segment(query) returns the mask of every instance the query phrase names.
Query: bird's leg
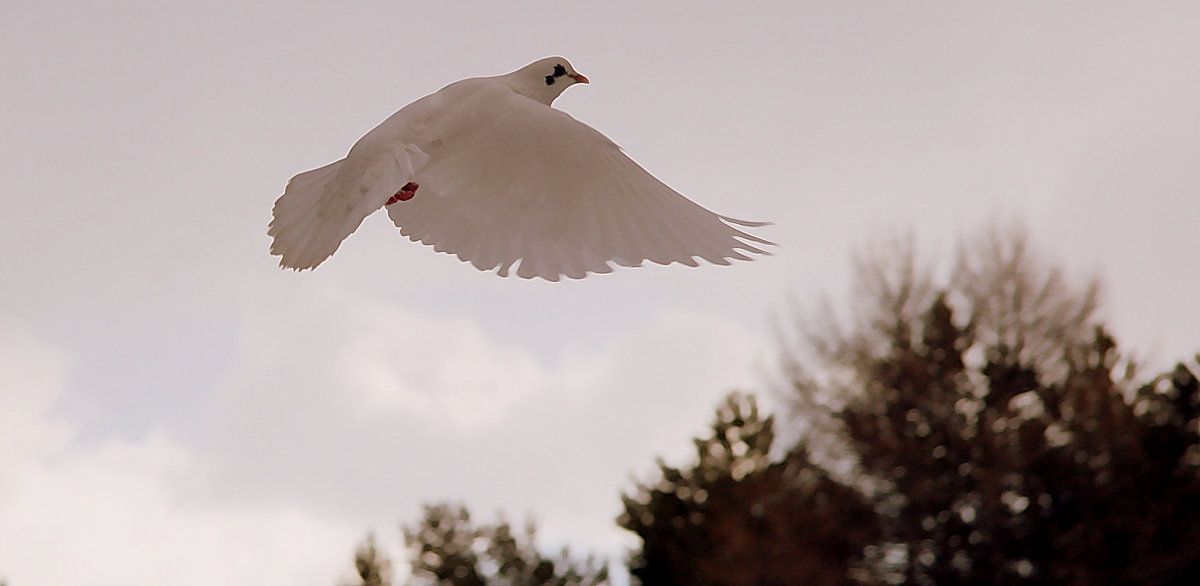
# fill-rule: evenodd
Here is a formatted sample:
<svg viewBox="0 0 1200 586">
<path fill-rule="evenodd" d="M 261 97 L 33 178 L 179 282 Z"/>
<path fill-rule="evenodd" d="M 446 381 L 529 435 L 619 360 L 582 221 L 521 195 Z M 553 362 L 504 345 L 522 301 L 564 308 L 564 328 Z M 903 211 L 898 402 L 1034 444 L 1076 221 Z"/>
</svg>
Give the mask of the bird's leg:
<svg viewBox="0 0 1200 586">
<path fill-rule="evenodd" d="M 385 205 L 390 205 L 402 201 L 408 201 L 414 196 L 419 188 L 419 184 L 412 182 L 408 182 L 387 201 Z"/>
</svg>

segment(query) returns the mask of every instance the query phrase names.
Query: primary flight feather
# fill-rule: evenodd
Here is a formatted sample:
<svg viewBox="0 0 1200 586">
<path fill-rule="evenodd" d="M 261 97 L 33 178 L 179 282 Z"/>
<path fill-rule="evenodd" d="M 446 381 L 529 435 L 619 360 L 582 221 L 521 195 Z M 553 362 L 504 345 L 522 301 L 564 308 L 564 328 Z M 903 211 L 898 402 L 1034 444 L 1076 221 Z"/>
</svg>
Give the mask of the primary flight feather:
<svg viewBox="0 0 1200 586">
<path fill-rule="evenodd" d="M 765 225 L 718 215 L 696 204 L 653 177 L 602 134 L 550 105 L 569 86 L 590 81 L 561 57 L 549 57 L 505 75 L 458 81 L 401 109 L 356 142 L 343 160 L 294 176 L 275 205 L 268 233 L 273 239 L 270 252 L 281 257 L 280 266 L 300 270 L 314 268 L 331 255 L 368 215 L 383 207 L 404 236 L 506 277 L 515 265 L 518 277 L 554 280 L 611 272 L 612 264 L 637 267 L 646 261 L 697 266 L 697 258 L 726 266 L 731 259 L 750 260 L 749 254 L 770 254 L 758 247 L 772 243 L 740 229 Z"/>
</svg>

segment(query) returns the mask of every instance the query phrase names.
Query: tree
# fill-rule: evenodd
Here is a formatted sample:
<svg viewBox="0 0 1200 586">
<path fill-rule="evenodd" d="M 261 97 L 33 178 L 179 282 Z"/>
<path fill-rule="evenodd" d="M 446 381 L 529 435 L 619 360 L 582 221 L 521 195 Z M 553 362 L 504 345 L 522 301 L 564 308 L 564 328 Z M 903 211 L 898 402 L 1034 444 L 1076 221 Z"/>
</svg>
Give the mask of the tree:
<svg viewBox="0 0 1200 586">
<path fill-rule="evenodd" d="M 659 460 L 656 476 L 622 495 L 624 510 L 617 522 L 642 540 L 628 559 L 633 580 L 644 585 L 961 584 L 1183 586 L 1200 582 L 1200 356 L 1147 380 L 1096 316 L 1100 288 L 1094 279 L 1075 287 L 1060 268 L 1040 262 L 1023 232 L 987 232 L 962 250 L 953 271 L 943 278 L 918 262 L 911 239 L 857 259 L 856 303 L 849 321 L 834 319 L 832 309 L 799 327 L 801 345 L 787 348 L 784 364 L 797 441 L 783 447 L 777 442 L 775 417 L 761 414 L 754 396 L 732 393 L 718 407 L 709 436 L 695 439 L 696 461 L 678 468 Z M 517 535 L 502 518 L 492 525 L 474 526 L 465 507 L 427 506 L 422 521 L 403 531 L 412 559 L 413 583 L 457 586 L 606 583 L 607 567 L 572 560 L 565 548 L 557 559 L 543 557 L 534 546 L 534 526 Z M 360 576 L 366 584 L 376 559 L 373 547 L 360 550 Z"/>
<path fill-rule="evenodd" d="M 622 495 L 625 510 L 617 522 L 642 539 L 642 547 L 630 557 L 630 574 L 643 584 L 740 585 L 843 584 L 851 563 L 874 537 L 873 515 L 857 492 L 834 482 L 818 468 L 811 466 L 802 447 L 797 447 L 780 459 L 771 458 L 775 438 L 773 417 L 761 418 L 754 396 L 734 393 L 728 396 L 718 409 L 710 437 L 695 440 L 696 463 L 685 469 L 676 468 L 659 461 L 660 478 L 647 484 L 638 484 L 632 495 Z"/>
<path fill-rule="evenodd" d="M 866 583 L 949 584 L 1194 584 L 1200 559 L 1200 453 L 1197 434 L 1198 386 L 1192 370 L 1185 364 L 1144 384 L 1136 383 L 1134 364 L 1122 356 L 1113 337 L 1094 318 L 1099 289 L 1094 281 L 1072 289 L 1059 269 L 1040 265 L 1021 232 L 991 232 L 963 253 L 948 282 L 936 287 L 931 271 L 918 266 L 910 246 L 891 247 L 895 255 L 860 259 L 857 317 L 848 328 L 832 322 L 804 329 L 811 351 L 792 354 L 786 364 L 796 411 L 820 439 L 824 459 L 854 470 L 838 479 L 872 497 L 884 538 L 866 549 L 857 578 Z"/>
<path fill-rule="evenodd" d="M 507 522 L 500 518 L 493 524 L 474 526 L 466 507 L 446 504 L 424 506 L 423 518 L 415 525 L 402 529 L 411 556 L 412 584 L 435 584 L 441 586 L 591 586 L 608 583 L 607 564 L 599 564 L 590 556 L 583 561 L 573 560 L 565 547 L 557 558 L 544 557 L 535 547 L 535 526 L 529 522 L 523 534 L 515 534 Z"/>
<path fill-rule="evenodd" d="M 355 567 L 358 581 L 348 586 L 391 586 L 391 561 L 377 551 L 374 535 L 369 533 L 365 540 L 358 548 L 355 555 Z"/>
</svg>

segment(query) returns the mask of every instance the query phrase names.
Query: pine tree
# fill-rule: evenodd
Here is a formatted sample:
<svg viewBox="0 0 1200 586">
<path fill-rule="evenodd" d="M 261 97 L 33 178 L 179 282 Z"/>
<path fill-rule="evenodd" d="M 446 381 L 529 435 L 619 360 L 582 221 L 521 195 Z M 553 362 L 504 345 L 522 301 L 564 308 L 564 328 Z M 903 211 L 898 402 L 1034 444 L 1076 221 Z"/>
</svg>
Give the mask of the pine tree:
<svg viewBox="0 0 1200 586">
<path fill-rule="evenodd" d="M 900 256 L 861 264 L 859 319 L 849 328 L 808 329 L 815 360 L 795 359 L 788 364 L 799 415 L 821 419 L 825 454 L 855 471 L 841 478 L 873 498 L 885 537 L 867 548 L 856 577 L 867 583 L 950 584 L 1183 584 L 1195 579 L 1200 554 L 1200 452 L 1197 435 L 1197 384 L 1192 369 L 1183 364 L 1143 385 L 1136 382 L 1134 364 L 1122 356 L 1113 337 L 1094 319 L 1098 289 L 1094 282 L 1071 289 L 1061 270 L 1041 266 L 1022 235 L 992 232 L 966 254 L 949 282 L 939 288 L 904 247 L 895 247 Z"/>
<path fill-rule="evenodd" d="M 660 479 L 637 486 L 632 495 L 622 495 L 625 510 L 617 522 L 640 537 L 643 546 L 630 557 L 630 572 L 641 584 L 740 585 L 840 584 L 846 580 L 846 570 L 873 536 L 872 515 L 856 492 L 832 482 L 822 471 L 809 463 L 802 448 L 796 448 L 781 460 L 771 458 L 775 438 L 773 417 L 761 418 L 754 396 L 734 393 L 727 397 L 717 411 L 710 437 L 695 440 L 696 463 L 682 470 L 659 461 Z"/>
<path fill-rule="evenodd" d="M 355 555 L 355 568 L 358 581 L 348 586 L 391 586 L 391 562 L 383 555 L 377 551 L 375 539 L 373 534 L 369 534 L 358 548 Z"/>
<path fill-rule="evenodd" d="M 475 526 L 466 507 L 446 504 L 426 505 L 421 521 L 403 530 L 405 541 L 410 553 L 413 584 L 435 584 L 441 586 L 592 586 L 608 583 L 607 565 L 598 563 L 590 556 L 583 560 L 574 560 L 565 547 L 557 558 L 546 557 L 535 547 L 535 525 L 528 523 L 523 533 L 514 533 L 509 524 L 500 517 L 495 523 Z"/>
</svg>

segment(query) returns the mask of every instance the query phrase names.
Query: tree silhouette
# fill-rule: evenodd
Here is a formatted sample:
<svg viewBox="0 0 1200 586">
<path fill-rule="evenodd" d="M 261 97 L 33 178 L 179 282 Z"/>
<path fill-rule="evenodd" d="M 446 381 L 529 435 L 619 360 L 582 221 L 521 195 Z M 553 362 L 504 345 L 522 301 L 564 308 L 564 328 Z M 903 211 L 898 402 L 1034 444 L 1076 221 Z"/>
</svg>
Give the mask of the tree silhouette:
<svg viewBox="0 0 1200 586">
<path fill-rule="evenodd" d="M 377 551 L 374 535 L 370 533 L 358 548 L 355 555 L 355 568 L 358 581 L 347 586 L 391 586 L 391 563 L 386 557 Z"/>
<path fill-rule="evenodd" d="M 873 516 L 857 493 L 830 480 L 820 469 L 810 465 L 802 448 L 793 449 L 783 459 L 773 460 L 771 452 L 775 437 L 773 417 L 761 418 L 754 396 L 733 393 L 719 406 L 710 437 L 695 440 L 697 462 L 684 470 L 659 462 L 661 477 L 649 484 L 639 484 L 632 495 L 622 495 L 625 510 L 617 522 L 642 538 L 642 548 L 630 557 L 630 574 L 643 584 L 734 585 L 838 584 L 865 545 L 874 538 Z"/>
<path fill-rule="evenodd" d="M 402 529 L 411 556 L 412 584 L 434 584 L 444 586 L 591 586 L 608 583 L 608 573 L 606 564 L 597 564 L 591 556 L 581 561 L 573 560 L 565 547 L 557 558 L 544 557 L 535 547 L 535 526 L 529 522 L 523 534 L 514 533 L 509 524 L 501 518 L 494 524 L 474 526 L 466 507 L 446 504 L 425 505 L 423 517 L 416 525 Z"/>
<path fill-rule="evenodd" d="M 866 548 L 855 577 L 865 583 L 950 584 L 1193 584 L 1200 555 L 1200 452 L 1197 447 L 1197 381 L 1186 364 L 1145 384 L 1136 384 L 1132 364 L 1118 353 L 1116 342 L 1094 319 L 1098 287 L 1094 282 L 1073 290 L 1058 269 L 1039 266 L 1022 233 L 989 232 L 963 254 L 948 282 L 939 288 L 914 259 L 910 245 L 891 247 L 893 254 L 859 261 L 858 312 L 850 328 L 831 322 L 807 330 L 809 364 L 794 353 L 787 364 L 796 411 L 819 439 L 826 459 L 852 468 L 841 480 L 872 497 L 885 538 Z"/>
<path fill-rule="evenodd" d="M 955 585 L 959 584 L 1183 586 L 1200 583 L 1200 358 L 1147 380 L 1096 316 L 1100 288 L 1094 279 L 1075 287 L 1060 268 L 1041 262 L 1022 231 L 982 233 L 962 248 L 953 270 L 943 277 L 919 262 L 910 238 L 855 259 L 854 304 L 848 320 L 827 306 L 818 319 L 801 322 L 795 346 L 786 346 L 783 364 L 796 441 L 780 446 L 774 417 L 761 414 L 754 396 L 732 393 L 718 406 L 708 436 L 695 439 L 695 461 L 679 468 L 659 461 L 656 475 L 622 496 L 624 510 L 617 522 L 642 540 L 628 558 L 633 581 L 645 585 Z M 411 556 L 413 583 L 461 586 L 606 583 L 607 567 L 573 560 L 565 549 L 557 559 L 543 557 L 534 546 L 533 526 L 516 535 L 504 520 L 476 527 L 464 507 L 433 505 L 404 534 Z M 359 551 L 359 574 L 365 584 L 387 584 L 371 542 Z"/>
</svg>

